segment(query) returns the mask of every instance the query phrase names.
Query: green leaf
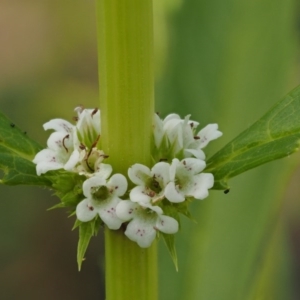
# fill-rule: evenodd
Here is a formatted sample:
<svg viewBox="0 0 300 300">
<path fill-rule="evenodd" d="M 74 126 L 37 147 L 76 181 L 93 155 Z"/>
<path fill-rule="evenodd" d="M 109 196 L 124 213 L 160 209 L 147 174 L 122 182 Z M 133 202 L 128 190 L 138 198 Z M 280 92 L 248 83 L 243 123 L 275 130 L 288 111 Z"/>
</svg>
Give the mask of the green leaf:
<svg viewBox="0 0 300 300">
<path fill-rule="evenodd" d="M 28 137 L 26 133 L 9 120 L 4 114 L 0 112 L 0 169 L 4 171 L 4 174 L 1 181 L 2 184 L 13 185 L 23 184 L 24 185 L 32 185 L 51 186 L 51 182 L 44 176 L 37 176 L 36 172 L 35 165 L 32 161 L 36 153 L 41 150 L 41 146 L 36 142 Z"/>
<path fill-rule="evenodd" d="M 177 272 L 178 270 L 178 262 L 176 249 L 175 244 L 175 238 L 173 234 L 167 234 L 161 233 L 164 239 L 166 245 L 168 249 L 168 250 L 173 262 L 176 269 Z"/>
<path fill-rule="evenodd" d="M 300 138 L 300 86 L 298 86 L 272 108 L 259 120 L 229 143 L 208 160 L 207 167 L 205 171 L 213 173 L 215 178 L 215 182 L 214 189 L 224 189 L 228 188 L 227 183 L 228 179 L 267 162 L 288 156 L 299 150 Z"/>
<path fill-rule="evenodd" d="M 96 217 L 92 221 L 88 222 L 82 222 L 78 220 L 76 220 L 74 225 L 72 229 L 73 230 L 78 227 L 79 227 L 79 238 L 77 252 L 77 259 L 78 269 L 80 272 L 82 263 L 84 260 L 84 256 L 88 247 L 91 237 L 97 235 L 100 225 L 102 222 L 100 218 Z"/>
<path fill-rule="evenodd" d="M 83 262 L 85 253 L 89 244 L 90 240 L 94 233 L 94 228 L 93 221 L 89 222 L 81 223 L 79 227 L 79 238 L 77 252 L 77 259 L 78 269 L 80 272 L 82 263 Z"/>
</svg>

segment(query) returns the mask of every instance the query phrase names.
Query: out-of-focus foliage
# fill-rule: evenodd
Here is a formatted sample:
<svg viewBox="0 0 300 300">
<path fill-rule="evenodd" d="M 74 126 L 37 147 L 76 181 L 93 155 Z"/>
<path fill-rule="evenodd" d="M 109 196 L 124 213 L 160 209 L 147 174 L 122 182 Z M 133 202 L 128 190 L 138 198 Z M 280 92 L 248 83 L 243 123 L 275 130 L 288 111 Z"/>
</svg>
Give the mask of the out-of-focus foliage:
<svg viewBox="0 0 300 300">
<path fill-rule="evenodd" d="M 296 81 L 291 81 L 294 71 L 296 43 L 295 28 L 295 1 L 270 0 L 254 1 L 220 0 L 212 1 L 185 0 L 170 21 L 172 36 L 169 55 L 164 77 L 157 85 L 157 110 L 163 113 L 180 112 L 182 116 L 192 113 L 192 118 L 204 124 L 217 122 L 224 136 L 211 145 L 210 153 L 228 142 L 266 112 L 275 102 L 296 85 Z M 295 164 L 297 156 L 260 167 L 232 180 L 230 193 L 211 192 L 211 196 L 202 202 L 195 203 L 192 213 L 198 224 L 183 224 L 180 236 L 177 241 L 179 272 L 175 273 L 172 269 L 166 253 L 162 249 L 160 257 L 160 267 L 161 299 L 223 299 L 273 299 L 291 299 L 290 273 L 288 248 L 284 236 L 285 231 L 281 221 L 282 196 L 286 185 L 289 168 Z"/>
</svg>

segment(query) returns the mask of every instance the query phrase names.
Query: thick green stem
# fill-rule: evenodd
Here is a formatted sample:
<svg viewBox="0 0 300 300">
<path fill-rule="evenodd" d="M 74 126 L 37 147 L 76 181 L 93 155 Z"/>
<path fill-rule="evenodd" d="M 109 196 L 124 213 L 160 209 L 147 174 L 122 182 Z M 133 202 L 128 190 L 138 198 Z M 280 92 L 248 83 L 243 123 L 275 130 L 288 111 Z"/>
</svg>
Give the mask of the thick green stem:
<svg viewBox="0 0 300 300">
<path fill-rule="evenodd" d="M 152 137 L 151 131 L 154 108 L 153 50 L 153 25 L 152 0 L 97 0 L 98 34 L 99 75 L 100 89 L 101 127 L 101 147 L 109 157 L 107 161 L 112 165 L 115 173 L 121 173 L 127 176 L 127 170 L 133 163 L 140 163 L 150 166 L 151 160 L 150 154 Z M 130 299 L 134 300 L 147 299 L 152 300 L 157 298 L 157 272 L 156 245 L 146 250 L 142 249 L 125 237 L 123 230 L 115 231 L 106 230 L 105 239 L 106 263 L 106 300 Z"/>
</svg>

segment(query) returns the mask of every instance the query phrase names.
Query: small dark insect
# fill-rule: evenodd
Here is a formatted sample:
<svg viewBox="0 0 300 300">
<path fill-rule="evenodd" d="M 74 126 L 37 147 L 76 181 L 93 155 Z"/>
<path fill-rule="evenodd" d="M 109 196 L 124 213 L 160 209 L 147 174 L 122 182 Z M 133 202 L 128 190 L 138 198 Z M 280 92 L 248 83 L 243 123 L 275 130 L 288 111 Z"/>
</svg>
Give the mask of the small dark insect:
<svg viewBox="0 0 300 300">
<path fill-rule="evenodd" d="M 23 132 L 26 136 L 27 132 L 26 131 Z"/>
<path fill-rule="evenodd" d="M 224 194 L 228 194 L 230 191 L 230 189 L 226 189 L 225 191 L 224 189 Z"/>
<path fill-rule="evenodd" d="M 9 125 L 13 128 L 16 126 L 14 125 L 16 124 L 12 123 Z"/>
</svg>

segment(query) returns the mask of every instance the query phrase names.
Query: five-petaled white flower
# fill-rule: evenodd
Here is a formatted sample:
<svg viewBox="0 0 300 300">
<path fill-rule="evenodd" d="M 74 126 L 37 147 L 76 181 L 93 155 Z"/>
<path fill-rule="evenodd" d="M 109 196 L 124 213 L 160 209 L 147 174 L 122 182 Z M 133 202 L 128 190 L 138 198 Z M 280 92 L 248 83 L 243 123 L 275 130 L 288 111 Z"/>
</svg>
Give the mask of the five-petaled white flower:
<svg viewBox="0 0 300 300">
<path fill-rule="evenodd" d="M 170 169 L 170 181 L 165 189 L 165 197 L 171 202 L 178 203 L 184 201 L 186 197 L 193 197 L 197 199 L 205 199 L 208 195 L 208 189 L 212 188 L 214 183 L 214 178 L 212 174 L 208 173 L 200 173 L 206 166 L 205 162 L 199 159 L 193 158 L 187 158 L 180 161 L 175 158 L 172 162 Z"/>
<path fill-rule="evenodd" d="M 100 167 L 100 171 L 95 176 L 88 179 L 83 183 L 83 193 L 86 198 L 79 203 L 76 208 L 76 213 L 77 219 L 83 222 L 87 222 L 90 221 L 99 215 L 102 221 L 107 225 L 109 229 L 119 229 L 123 221 L 116 215 L 116 207 L 121 200 L 118 196 L 123 196 L 127 189 L 127 179 L 121 174 L 114 174 L 107 182 L 107 180 L 112 170 L 111 168 L 109 172 L 109 167 Z"/>
<path fill-rule="evenodd" d="M 175 234 L 178 230 L 178 222 L 174 218 L 164 215 L 163 214 L 163 210 L 158 206 L 153 206 L 149 204 L 144 204 L 140 205 L 129 200 L 125 200 L 120 202 L 117 206 L 116 211 L 118 217 L 124 221 L 130 221 L 126 229 L 125 234 L 128 238 L 137 243 L 140 247 L 145 248 L 149 247 L 152 243 L 156 236 L 157 230 L 167 234 Z"/>
<path fill-rule="evenodd" d="M 48 148 L 42 150 L 38 152 L 33 161 L 36 165 L 37 175 L 40 175 L 50 170 L 55 170 L 63 168 L 67 170 L 71 170 L 75 166 L 78 161 L 78 157 L 77 153 L 73 154 L 74 147 L 73 143 L 74 137 L 74 126 L 66 120 L 60 119 L 54 119 L 42 125 L 46 131 L 50 129 L 55 130 L 50 136 L 47 142 Z"/>
<path fill-rule="evenodd" d="M 160 162 L 155 164 L 151 170 L 148 167 L 141 164 L 135 164 L 128 169 L 128 175 L 131 181 L 137 185 L 137 186 L 132 189 L 130 193 L 130 197 L 131 201 L 145 204 L 150 203 L 154 203 L 164 198 L 164 191 L 166 186 L 170 180 L 170 164 L 164 162 Z"/>
</svg>

